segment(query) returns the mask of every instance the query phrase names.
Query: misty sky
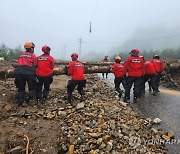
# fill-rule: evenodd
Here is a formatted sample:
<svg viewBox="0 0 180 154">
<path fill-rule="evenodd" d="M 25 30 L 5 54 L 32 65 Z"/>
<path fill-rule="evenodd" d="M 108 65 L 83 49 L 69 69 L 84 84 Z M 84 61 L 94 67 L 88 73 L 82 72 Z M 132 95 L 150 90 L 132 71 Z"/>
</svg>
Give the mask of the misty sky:
<svg viewBox="0 0 180 154">
<path fill-rule="evenodd" d="M 19 45 L 22 47 L 26 41 L 33 41 L 36 45 L 35 51 L 36 55 L 41 55 L 41 47 L 46 44 L 50 46 L 52 50 L 52 55 L 56 58 L 68 58 L 72 52 L 79 52 L 79 45 L 78 40 L 81 36 L 83 42 L 82 45 L 82 56 L 89 52 L 103 52 L 107 54 L 111 49 L 122 44 L 140 29 L 145 29 L 152 26 L 157 27 L 163 26 L 170 30 L 176 28 L 180 25 L 180 0 L 0 0 L 0 44 L 4 43 L 8 46 L 13 48 Z M 89 32 L 90 26 L 90 20 L 92 23 L 92 33 Z M 168 35 L 172 35 L 169 32 Z"/>
</svg>

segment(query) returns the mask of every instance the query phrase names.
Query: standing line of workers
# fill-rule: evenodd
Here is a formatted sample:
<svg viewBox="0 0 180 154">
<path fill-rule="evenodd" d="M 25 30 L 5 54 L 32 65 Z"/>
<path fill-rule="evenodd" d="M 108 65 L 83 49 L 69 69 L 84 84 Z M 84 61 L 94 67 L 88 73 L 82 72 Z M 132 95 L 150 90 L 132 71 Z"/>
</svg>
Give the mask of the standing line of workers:
<svg viewBox="0 0 180 154">
<path fill-rule="evenodd" d="M 15 70 L 15 84 L 18 90 L 17 99 L 17 105 L 20 106 L 24 104 L 28 105 L 31 99 L 36 96 L 37 104 L 38 106 L 44 103 L 48 97 L 51 83 L 53 82 L 53 78 L 54 60 L 50 54 L 51 48 L 45 44 L 42 48 L 43 55 L 36 57 L 34 53 L 35 44 L 32 42 L 26 42 L 24 45 L 25 51 L 20 54 L 18 58 L 18 65 Z M 114 78 L 115 89 L 121 99 L 123 92 L 124 91 L 120 88 L 121 82 L 125 91 L 124 97 L 124 101 L 130 103 L 130 90 L 134 84 L 133 93 L 133 102 L 136 103 L 138 98 L 140 97 L 141 93 L 145 92 L 145 83 L 148 81 L 153 90 L 153 95 L 156 95 L 156 92 L 159 92 L 159 85 L 161 74 L 165 68 L 163 63 L 158 55 L 154 55 L 152 60 L 145 60 L 143 56 L 139 56 L 139 49 L 132 49 L 130 53 L 131 56 L 124 62 L 122 62 L 122 57 L 118 56 L 115 58 L 115 62 L 111 68 L 111 72 L 114 73 L 115 79 Z M 72 60 L 68 66 L 68 75 L 71 76 L 71 80 L 68 81 L 67 88 L 67 97 L 68 103 L 75 107 L 75 103 L 73 101 L 73 92 L 76 87 L 81 97 L 82 102 L 85 94 L 83 89 L 86 84 L 86 80 L 84 74 L 84 66 L 82 62 L 78 61 L 78 54 L 74 52 L 71 56 Z M 26 82 L 28 86 L 28 94 L 25 93 Z M 109 62 L 106 55 L 103 62 Z M 108 75 L 108 71 L 106 75 L 106 79 Z M 104 73 L 103 76 L 104 79 Z"/>
<path fill-rule="evenodd" d="M 139 56 L 139 50 L 137 49 L 132 49 L 130 53 L 129 54 L 131 55 L 123 64 L 122 59 L 119 55 L 115 59 L 115 63 L 112 67 L 111 72 L 114 73 L 115 78 L 114 82 L 115 86 L 115 90 L 119 93 L 119 97 L 121 97 L 122 93 L 122 91 L 120 87 L 120 83 L 122 83 L 125 90 L 124 102 L 130 103 L 130 91 L 133 85 L 134 85 L 133 92 L 133 102 L 136 103 L 138 98 L 140 98 L 141 94 L 145 92 L 145 84 L 148 80 L 149 84 L 149 88 L 153 90 L 153 95 L 156 95 L 157 92 L 159 92 L 159 87 L 160 79 L 161 75 L 165 68 L 164 64 L 160 59 L 159 55 L 155 55 L 154 54 L 153 59 L 145 60 L 143 56 Z"/>
<path fill-rule="evenodd" d="M 14 82 L 18 90 L 17 99 L 17 106 L 28 105 L 31 99 L 33 99 L 36 95 L 37 104 L 38 106 L 44 103 L 45 101 L 48 97 L 50 89 L 50 86 L 53 81 L 53 77 L 54 61 L 53 57 L 50 54 L 51 48 L 45 44 L 42 48 L 42 50 L 43 54 L 37 57 L 35 56 L 34 52 L 35 44 L 32 42 L 27 42 L 23 45 L 26 51 L 21 53 L 18 58 L 18 64 L 14 72 L 15 76 L 15 80 Z M 68 104 L 69 102 L 72 106 L 76 106 L 75 105 L 73 101 L 73 92 L 77 85 L 77 89 L 79 93 L 81 96 L 81 101 L 83 100 L 84 92 L 83 88 L 85 87 L 86 82 L 84 74 L 84 66 L 82 62 L 78 61 L 78 54 L 74 52 L 71 56 L 72 60 L 73 61 L 69 62 L 68 69 L 68 75 L 71 76 L 71 80 L 69 80 L 67 87 L 67 92 Z M 28 90 L 27 94 L 25 93 L 26 89 L 26 82 L 28 86 Z"/>
</svg>

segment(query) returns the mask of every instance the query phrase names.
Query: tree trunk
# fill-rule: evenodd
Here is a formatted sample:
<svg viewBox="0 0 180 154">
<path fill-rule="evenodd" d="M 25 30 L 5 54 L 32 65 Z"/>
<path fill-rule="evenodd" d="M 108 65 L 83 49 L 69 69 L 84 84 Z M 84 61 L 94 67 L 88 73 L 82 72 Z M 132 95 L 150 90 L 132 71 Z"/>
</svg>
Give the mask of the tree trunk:
<svg viewBox="0 0 180 154">
<path fill-rule="evenodd" d="M 112 62 L 83 62 L 83 63 L 85 66 L 85 74 L 100 73 L 110 73 L 110 69 L 112 64 L 115 64 Z M 11 62 L 13 63 L 7 63 L 3 65 L 0 65 L 0 78 L 3 79 L 14 77 L 14 67 L 16 66 L 15 62 Z M 60 62 L 56 61 L 56 65 L 53 72 L 54 75 L 63 75 L 67 74 L 67 66 L 69 62 L 66 61 L 62 62 L 62 61 Z M 166 68 L 166 72 L 170 73 L 175 71 L 179 71 L 180 69 L 180 63 L 178 62 L 174 63 L 170 63 L 172 64 L 166 63 L 165 62 Z"/>
<path fill-rule="evenodd" d="M 106 73 L 104 72 L 110 73 L 110 68 L 112 67 L 108 66 L 95 66 L 85 65 L 85 72 L 84 72 L 85 74 L 100 73 Z M 14 77 L 14 68 L 4 69 L 0 67 L 0 78 L 3 79 L 10 78 Z M 53 69 L 53 74 L 56 75 L 67 75 L 67 69 L 68 69 L 67 65 L 63 65 L 59 66 L 55 66 L 54 71 Z"/>
</svg>

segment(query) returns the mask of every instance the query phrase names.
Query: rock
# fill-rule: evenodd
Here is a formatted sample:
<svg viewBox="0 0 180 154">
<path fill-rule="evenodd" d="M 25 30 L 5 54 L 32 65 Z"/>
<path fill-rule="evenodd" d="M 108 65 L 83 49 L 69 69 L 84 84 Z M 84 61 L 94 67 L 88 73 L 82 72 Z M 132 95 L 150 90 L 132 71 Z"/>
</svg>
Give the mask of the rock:
<svg viewBox="0 0 180 154">
<path fill-rule="evenodd" d="M 145 154 L 146 153 L 146 149 L 145 148 L 141 148 L 143 149 L 140 149 L 139 153 L 140 151 L 140 154 Z"/>
<path fill-rule="evenodd" d="M 115 129 L 115 127 L 116 127 L 114 123 L 110 123 L 110 125 L 109 125 L 111 129 Z"/>
<path fill-rule="evenodd" d="M 66 116 L 67 113 L 64 111 L 58 111 L 58 115 L 61 116 L 62 115 Z"/>
<path fill-rule="evenodd" d="M 96 151 L 92 150 L 88 153 L 91 154 L 98 154 Z"/>
<path fill-rule="evenodd" d="M 100 127 L 96 130 L 98 130 L 98 133 L 102 133 L 102 128 Z"/>
<path fill-rule="evenodd" d="M 108 135 L 106 135 L 102 137 L 102 139 L 105 143 L 106 142 L 110 139 L 110 136 Z"/>
<path fill-rule="evenodd" d="M 89 133 L 90 136 L 96 138 L 100 137 L 102 135 L 98 133 Z"/>
<path fill-rule="evenodd" d="M 24 109 L 22 110 L 17 114 L 21 117 L 24 117 L 26 113 L 26 110 Z"/>
<path fill-rule="evenodd" d="M 99 149 L 103 149 L 107 146 L 106 145 L 103 141 L 102 143 L 99 147 Z"/>
<path fill-rule="evenodd" d="M 119 133 L 118 136 L 120 139 L 124 136 L 123 134 Z"/>
<path fill-rule="evenodd" d="M 82 101 L 82 103 L 78 103 L 76 106 L 77 111 L 79 109 L 80 109 L 84 108 L 84 104 L 85 105 Z"/>
<path fill-rule="evenodd" d="M 62 111 L 66 109 L 63 107 L 58 108 L 59 111 Z"/>
<path fill-rule="evenodd" d="M 69 105 L 65 108 L 70 109 L 74 108 L 70 105 Z"/>
<path fill-rule="evenodd" d="M 74 154 L 74 145 L 70 145 L 69 149 L 68 154 Z"/>
<path fill-rule="evenodd" d="M 41 149 L 39 150 L 45 153 L 47 152 L 47 149 Z"/>
<path fill-rule="evenodd" d="M 125 107 L 127 106 L 127 103 L 120 101 L 119 102 L 120 104 Z"/>
<path fill-rule="evenodd" d="M 89 145 L 85 145 L 84 150 L 86 152 L 91 150 L 90 146 Z"/>
<path fill-rule="evenodd" d="M 110 135 L 115 138 L 118 138 L 119 137 L 119 133 L 113 130 L 113 131 L 110 132 Z"/>
<path fill-rule="evenodd" d="M 172 132 L 168 132 L 168 136 L 171 138 L 174 138 L 174 133 Z"/>
<path fill-rule="evenodd" d="M 148 148 L 155 149 L 156 147 L 156 145 L 152 143 L 148 143 L 147 146 Z"/>
<path fill-rule="evenodd" d="M 98 138 L 97 143 L 99 145 L 102 143 L 103 139 L 102 138 Z"/>
<path fill-rule="evenodd" d="M 55 117 L 55 113 L 53 112 L 49 112 L 46 116 L 47 119 L 53 119 Z"/>
<path fill-rule="evenodd" d="M 83 129 L 81 129 L 78 133 L 79 135 L 83 135 L 85 133 Z"/>
<path fill-rule="evenodd" d="M 83 142 L 84 141 L 80 139 L 82 138 L 78 138 L 75 142 L 75 144 L 81 145 Z"/>
<path fill-rule="evenodd" d="M 135 131 L 139 131 L 140 130 L 140 126 L 136 125 L 134 127 Z"/>
<path fill-rule="evenodd" d="M 170 137 L 166 135 L 162 135 L 162 138 L 166 141 L 170 141 Z"/>
<path fill-rule="evenodd" d="M 122 128 L 122 134 L 126 136 L 129 136 L 129 131 L 128 130 L 124 128 L 123 130 Z"/>
<path fill-rule="evenodd" d="M 108 142 L 107 143 L 105 151 L 111 151 L 113 147 L 113 140 L 111 140 Z"/>
<path fill-rule="evenodd" d="M 89 125 L 90 129 L 91 127 L 92 129 L 95 124 L 92 122 L 90 122 Z"/>
<path fill-rule="evenodd" d="M 150 118 L 145 119 L 150 123 L 152 123 L 152 119 Z"/>
<path fill-rule="evenodd" d="M 74 144 L 72 145 L 76 144 L 75 141 L 75 137 L 74 136 L 70 136 L 70 140 L 69 138 L 70 144 Z"/>
<path fill-rule="evenodd" d="M 150 129 L 152 126 L 151 122 L 150 124 L 149 122 L 147 125 L 147 129 L 148 127 Z"/>
<path fill-rule="evenodd" d="M 74 124 L 73 123 L 71 127 L 76 133 L 78 131 L 78 127 Z"/>
<path fill-rule="evenodd" d="M 152 121 L 156 124 L 159 124 L 161 121 L 161 119 L 157 118 L 156 118 Z"/>
<path fill-rule="evenodd" d="M 11 104 L 10 106 L 9 104 L 5 106 L 4 109 L 8 112 L 12 109 Z"/>
<path fill-rule="evenodd" d="M 99 116 L 98 114 L 98 123 L 101 124 L 103 123 L 103 118 L 101 117 L 104 117 L 100 114 Z"/>
<path fill-rule="evenodd" d="M 112 149 L 111 154 L 118 154 L 118 152 L 114 150 L 113 151 Z"/>
<path fill-rule="evenodd" d="M 159 133 L 158 132 L 158 130 L 154 128 L 151 128 L 151 131 L 155 134 Z"/>
<path fill-rule="evenodd" d="M 38 111 L 37 114 L 41 116 L 44 115 L 44 111 Z"/>
</svg>

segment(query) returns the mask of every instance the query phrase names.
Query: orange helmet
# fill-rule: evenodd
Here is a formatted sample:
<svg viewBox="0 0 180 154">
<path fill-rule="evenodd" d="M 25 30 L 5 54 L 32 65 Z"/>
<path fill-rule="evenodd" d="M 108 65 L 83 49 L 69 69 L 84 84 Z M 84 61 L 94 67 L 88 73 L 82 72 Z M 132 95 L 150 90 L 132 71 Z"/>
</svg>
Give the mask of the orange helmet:
<svg viewBox="0 0 180 154">
<path fill-rule="evenodd" d="M 51 49 L 49 46 L 45 45 L 42 47 L 42 51 L 45 53 L 50 51 Z"/>
<path fill-rule="evenodd" d="M 78 59 L 78 54 L 77 53 L 73 53 L 71 56 L 72 59 Z"/>
<path fill-rule="evenodd" d="M 122 57 L 121 56 L 117 56 L 116 55 L 115 60 L 120 61 L 122 60 Z"/>
<path fill-rule="evenodd" d="M 28 49 L 36 47 L 34 46 L 36 45 L 32 42 L 27 42 L 24 44 L 24 48 Z"/>
</svg>

